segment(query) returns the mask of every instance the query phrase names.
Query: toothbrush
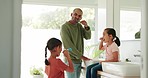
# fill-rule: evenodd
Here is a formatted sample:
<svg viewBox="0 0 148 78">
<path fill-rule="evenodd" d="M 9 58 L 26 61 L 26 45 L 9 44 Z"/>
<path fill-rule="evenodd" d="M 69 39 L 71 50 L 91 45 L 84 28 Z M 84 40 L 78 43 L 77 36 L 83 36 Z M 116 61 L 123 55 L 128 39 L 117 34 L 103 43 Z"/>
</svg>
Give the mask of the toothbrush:
<svg viewBox="0 0 148 78">
<path fill-rule="evenodd" d="M 70 52 L 72 51 L 72 48 L 70 48 L 66 49 Z"/>
<path fill-rule="evenodd" d="M 68 52 L 72 52 L 72 48 L 68 48 L 68 50 L 67 48 Z M 77 59 L 78 59 L 75 55 L 74 57 Z"/>
</svg>

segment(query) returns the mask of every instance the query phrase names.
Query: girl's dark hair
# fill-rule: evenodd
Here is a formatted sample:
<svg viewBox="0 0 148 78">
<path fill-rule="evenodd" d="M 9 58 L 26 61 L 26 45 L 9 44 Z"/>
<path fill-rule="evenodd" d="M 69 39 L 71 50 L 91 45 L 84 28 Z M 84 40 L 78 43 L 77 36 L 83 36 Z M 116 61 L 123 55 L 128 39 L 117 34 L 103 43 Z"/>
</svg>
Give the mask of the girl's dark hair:
<svg viewBox="0 0 148 78">
<path fill-rule="evenodd" d="M 116 31 L 113 28 L 106 28 L 105 30 L 107 30 L 108 35 L 112 35 L 114 40 L 115 39 L 115 43 L 118 45 L 118 48 L 120 46 L 121 43 L 120 43 L 120 39 L 116 36 Z M 115 38 L 116 38 L 116 39 Z"/>
<path fill-rule="evenodd" d="M 52 38 L 48 40 L 47 45 L 45 48 L 45 65 L 49 65 L 50 64 L 48 60 L 47 59 L 47 47 L 49 51 L 50 49 L 52 51 L 54 48 L 62 45 L 62 43 L 59 39 L 53 38 Z"/>
</svg>

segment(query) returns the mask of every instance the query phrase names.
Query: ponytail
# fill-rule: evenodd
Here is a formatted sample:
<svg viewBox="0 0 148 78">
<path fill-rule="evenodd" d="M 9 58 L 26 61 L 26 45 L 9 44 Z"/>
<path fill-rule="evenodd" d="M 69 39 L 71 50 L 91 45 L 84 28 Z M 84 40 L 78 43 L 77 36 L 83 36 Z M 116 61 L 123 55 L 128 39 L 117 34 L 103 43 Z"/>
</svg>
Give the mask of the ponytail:
<svg viewBox="0 0 148 78">
<path fill-rule="evenodd" d="M 113 37 L 113 41 L 115 41 L 115 42 L 118 46 L 119 48 L 120 44 L 121 46 L 119 38 L 116 36 L 116 31 L 112 28 L 108 28 L 104 29 L 107 30 L 108 35 L 112 35 Z"/>
<path fill-rule="evenodd" d="M 47 59 L 47 49 L 48 47 L 46 45 L 45 50 L 45 65 L 49 65 L 50 64 L 48 60 Z"/>
<path fill-rule="evenodd" d="M 116 36 L 115 42 L 118 46 L 118 48 L 121 44 L 119 38 Z"/>
<path fill-rule="evenodd" d="M 47 49 L 53 52 L 55 47 L 61 46 L 62 44 L 62 42 L 60 40 L 55 38 L 52 38 L 48 40 L 47 45 L 45 48 L 45 65 L 49 65 L 50 63 L 47 58 Z"/>
</svg>

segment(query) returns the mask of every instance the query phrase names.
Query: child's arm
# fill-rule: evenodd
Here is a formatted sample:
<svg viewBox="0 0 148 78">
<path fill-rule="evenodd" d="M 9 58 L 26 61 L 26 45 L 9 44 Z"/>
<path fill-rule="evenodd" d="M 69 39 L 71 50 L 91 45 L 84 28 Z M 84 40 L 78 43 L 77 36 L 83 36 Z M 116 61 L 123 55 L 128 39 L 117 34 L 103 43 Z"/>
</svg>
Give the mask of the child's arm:
<svg viewBox="0 0 148 78">
<path fill-rule="evenodd" d="M 120 52 L 116 51 L 111 54 L 113 54 L 113 58 L 112 61 L 114 62 L 118 62 L 119 60 L 119 53 Z"/>
<path fill-rule="evenodd" d="M 118 62 L 119 60 L 119 53 L 120 52 L 116 51 L 112 53 L 113 55 L 113 59 L 110 60 L 100 61 L 100 63 L 105 62 Z"/>
<path fill-rule="evenodd" d="M 103 43 L 103 38 L 100 38 L 101 41 L 99 46 L 99 50 L 104 50 Z"/>
<path fill-rule="evenodd" d="M 69 54 L 67 50 L 64 50 L 63 53 L 67 60 L 69 65 L 66 70 L 66 71 L 71 72 L 75 71 L 74 70 L 73 64 Z"/>
<path fill-rule="evenodd" d="M 45 66 L 45 72 L 48 77 L 50 73 L 50 66 L 48 65 L 49 66 Z"/>
</svg>

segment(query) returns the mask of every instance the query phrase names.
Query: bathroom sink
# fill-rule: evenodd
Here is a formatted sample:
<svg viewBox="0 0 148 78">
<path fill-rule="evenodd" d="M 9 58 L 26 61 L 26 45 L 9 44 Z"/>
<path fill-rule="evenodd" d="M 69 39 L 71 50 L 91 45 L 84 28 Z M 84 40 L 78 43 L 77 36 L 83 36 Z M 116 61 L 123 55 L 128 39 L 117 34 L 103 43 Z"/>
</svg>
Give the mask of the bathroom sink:
<svg viewBox="0 0 148 78">
<path fill-rule="evenodd" d="M 140 76 L 140 64 L 136 63 L 128 62 L 102 62 L 102 68 L 104 72 L 116 75 L 121 76 Z"/>
</svg>

